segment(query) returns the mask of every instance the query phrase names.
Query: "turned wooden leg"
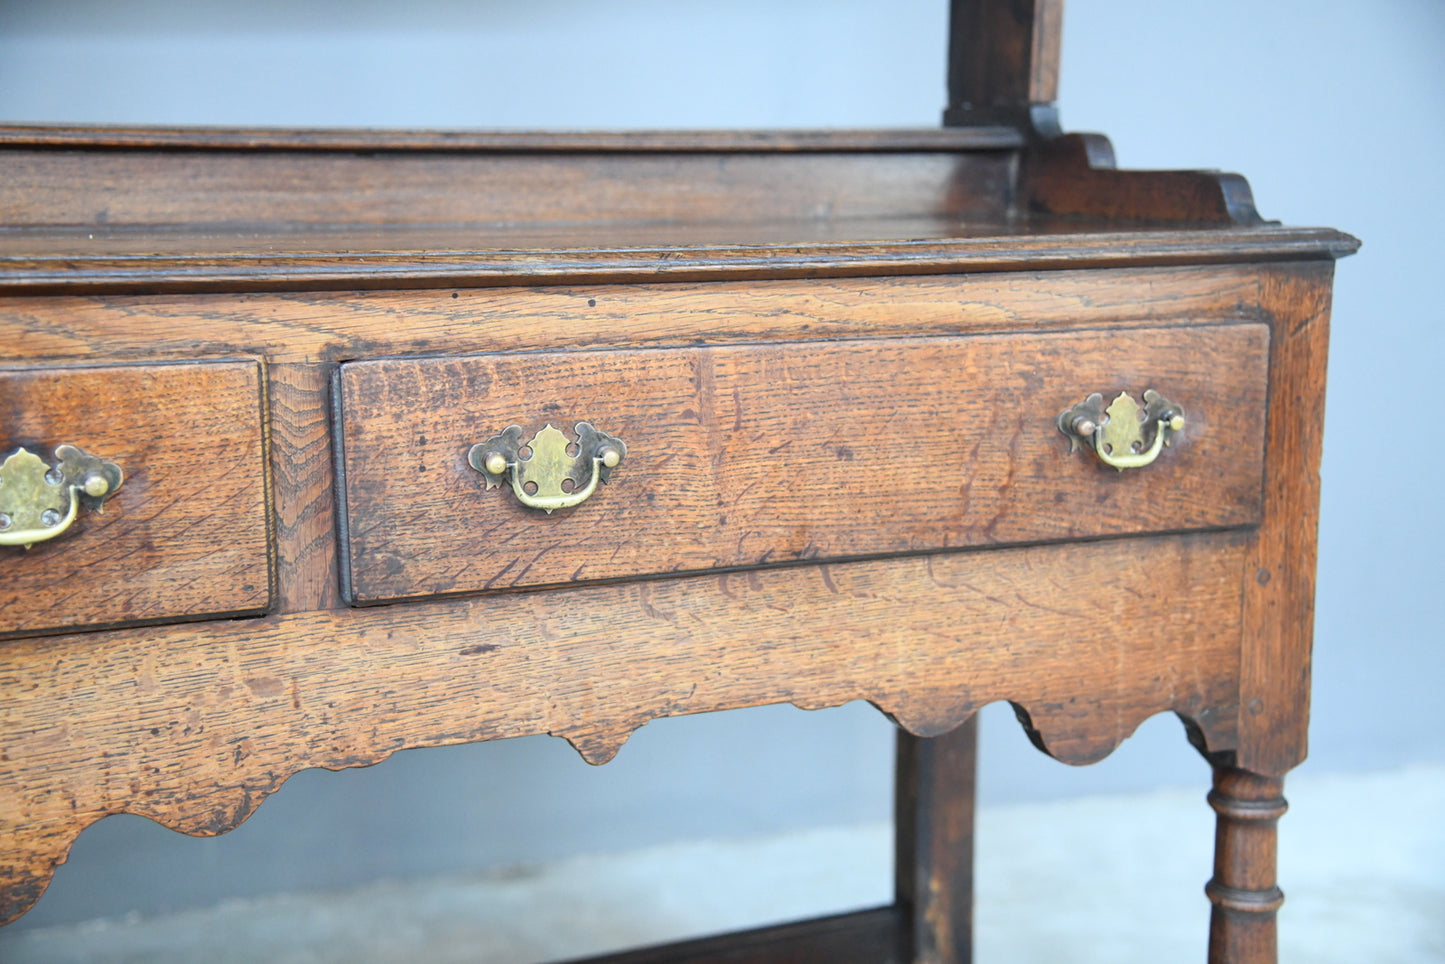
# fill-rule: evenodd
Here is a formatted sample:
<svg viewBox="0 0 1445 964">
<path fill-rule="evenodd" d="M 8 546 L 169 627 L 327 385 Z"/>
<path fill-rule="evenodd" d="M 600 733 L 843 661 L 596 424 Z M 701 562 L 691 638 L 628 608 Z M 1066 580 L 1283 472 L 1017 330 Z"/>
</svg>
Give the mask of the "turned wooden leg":
<svg viewBox="0 0 1445 964">
<path fill-rule="evenodd" d="M 967 964 L 972 959 L 973 851 L 977 724 L 976 716 L 949 733 L 933 738 L 917 738 L 899 729 L 897 746 L 895 812 L 895 888 L 897 901 L 905 916 L 902 955 L 904 960 L 934 964 Z"/>
<path fill-rule="evenodd" d="M 1275 964 L 1277 957 L 1276 914 L 1285 897 L 1276 884 L 1277 822 L 1287 809 L 1281 777 L 1265 777 L 1231 767 L 1214 767 L 1214 786 L 1207 799 L 1217 815 L 1214 875 L 1204 889 L 1212 905 L 1209 964 Z"/>
</svg>

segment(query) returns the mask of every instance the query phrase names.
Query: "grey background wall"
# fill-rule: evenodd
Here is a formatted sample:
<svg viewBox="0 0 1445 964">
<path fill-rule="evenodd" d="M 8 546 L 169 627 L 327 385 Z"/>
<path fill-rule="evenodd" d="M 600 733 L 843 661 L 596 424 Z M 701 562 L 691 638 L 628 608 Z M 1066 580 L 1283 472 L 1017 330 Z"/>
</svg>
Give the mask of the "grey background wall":
<svg viewBox="0 0 1445 964">
<path fill-rule="evenodd" d="M 1445 206 L 1438 170 L 1445 146 L 1445 5 L 1433 0 L 1219 0 L 1205 5 L 1172 0 L 1075 1 L 1066 14 L 1061 105 L 1066 128 L 1109 132 L 1125 167 L 1220 167 L 1247 174 L 1266 217 L 1345 228 L 1366 240 L 1362 253 L 1339 266 L 1332 348 L 1318 603 L 1312 769 L 1348 770 L 1442 761 L 1445 595 L 1440 588 L 1445 515 L 1437 488 L 1445 457 L 1433 438 L 1445 335 L 1437 280 Z M 0 2 L 0 119 L 10 121 L 475 127 L 798 126 L 935 125 L 942 105 L 946 0 L 668 2 L 539 0 L 527 3 L 151 0 L 122 4 Z M 209 902 L 230 895 L 341 886 L 368 879 L 499 866 L 701 836 L 735 836 L 888 818 L 892 729 L 872 708 L 854 705 L 816 714 L 778 707 L 650 723 L 606 768 L 588 768 L 562 743 L 544 738 L 402 753 L 372 770 L 300 773 L 238 831 L 212 840 L 187 839 L 136 817 L 111 818 L 87 830 L 47 896 L 17 927 Z M 1171 717 L 1156 717 L 1104 764 L 1079 770 L 1055 764 L 1029 747 L 1005 706 L 984 711 L 980 796 L 985 804 L 1179 784 L 1206 785 L 1207 773 Z"/>
</svg>

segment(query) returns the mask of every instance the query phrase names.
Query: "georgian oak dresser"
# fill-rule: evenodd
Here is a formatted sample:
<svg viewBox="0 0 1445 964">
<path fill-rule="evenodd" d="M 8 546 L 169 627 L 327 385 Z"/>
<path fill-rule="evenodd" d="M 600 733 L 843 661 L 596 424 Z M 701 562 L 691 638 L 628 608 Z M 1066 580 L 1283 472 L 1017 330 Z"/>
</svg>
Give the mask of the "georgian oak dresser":
<svg viewBox="0 0 1445 964">
<path fill-rule="evenodd" d="M 1071 764 L 1103 758 L 1147 716 L 1172 709 L 1213 768 L 1218 832 L 1209 956 L 1218 962 L 1274 959 L 1274 845 L 1283 775 L 1305 755 L 1322 399 L 1333 261 L 1357 246 L 1346 234 L 1261 221 L 1241 178 L 1208 172 L 1119 172 L 1104 138 L 1058 133 L 1052 112 L 1059 6 L 955 0 L 947 127 L 931 131 L 546 135 L 19 128 L 0 130 L 0 553 L 0 919 L 25 912 L 84 827 L 112 812 L 137 813 L 193 835 L 228 831 L 300 768 L 367 766 L 403 748 L 551 733 L 601 764 L 647 719 L 768 703 L 820 707 L 866 698 L 900 725 L 897 901 L 892 907 L 642 955 L 631 959 L 964 960 L 969 954 L 972 714 L 987 701 L 1009 700 L 1038 748 Z"/>
</svg>

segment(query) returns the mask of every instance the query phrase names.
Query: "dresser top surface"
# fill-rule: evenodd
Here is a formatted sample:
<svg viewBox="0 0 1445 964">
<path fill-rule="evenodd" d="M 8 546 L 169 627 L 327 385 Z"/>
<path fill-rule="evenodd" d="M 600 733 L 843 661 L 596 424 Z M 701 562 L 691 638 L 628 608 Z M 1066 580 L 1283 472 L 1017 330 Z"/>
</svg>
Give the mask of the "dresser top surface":
<svg viewBox="0 0 1445 964">
<path fill-rule="evenodd" d="M 1097 219 L 1020 218 L 991 221 L 923 217 L 893 218 L 559 225 L 373 225 L 321 228 L 89 226 L 0 228 L 0 291 L 183 289 L 254 287 L 380 287 L 405 281 L 463 285 L 535 284 L 573 280 L 626 282 L 711 279 L 1024 270 L 1156 264 L 1198 264 L 1333 258 L 1354 252 L 1357 240 L 1333 229 L 1252 225 L 1121 225 Z"/>
<path fill-rule="evenodd" d="M 1035 144 L 1011 128 L 969 127 L 922 130 L 538 132 L 0 127 L 0 156 L 8 175 L 0 190 L 0 291 L 372 287 L 400 284 L 488 285 L 575 281 L 685 280 L 1051 269 L 1060 267 L 1327 259 L 1351 253 L 1359 243 L 1336 230 L 1284 227 L 1260 218 L 1244 179 L 1215 171 L 1133 172 L 1116 170 L 1108 141 L 1096 135 L 1064 135 Z"/>
</svg>

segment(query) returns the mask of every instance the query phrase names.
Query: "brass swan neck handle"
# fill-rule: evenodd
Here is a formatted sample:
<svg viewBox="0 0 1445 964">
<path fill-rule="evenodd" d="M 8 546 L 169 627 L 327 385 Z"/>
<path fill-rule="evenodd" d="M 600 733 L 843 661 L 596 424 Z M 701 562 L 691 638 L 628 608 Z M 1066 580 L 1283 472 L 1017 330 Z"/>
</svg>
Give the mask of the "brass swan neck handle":
<svg viewBox="0 0 1445 964">
<path fill-rule="evenodd" d="M 118 465 L 90 455 L 73 445 L 63 444 L 54 449 L 55 464 L 51 465 L 35 453 L 24 447 L 17 448 L 0 466 L 0 546 L 18 546 L 27 549 L 37 543 L 51 539 L 65 532 L 75 520 L 82 503 L 100 512 L 105 501 L 113 496 L 123 483 L 124 474 Z"/>
<path fill-rule="evenodd" d="M 488 490 L 508 482 L 518 500 L 529 507 L 541 509 L 550 514 L 558 509 L 578 505 L 591 496 L 626 456 L 626 446 L 620 439 L 598 430 L 586 421 L 575 424 L 576 443 L 570 442 L 562 431 L 549 424 L 523 443 L 523 428 L 514 424 L 491 438 L 472 446 L 468 453 L 468 464 L 486 477 Z"/>
<path fill-rule="evenodd" d="M 1094 393 L 1059 415 L 1058 427 L 1071 441 L 1071 450 L 1083 443 L 1092 449 L 1100 461 L 1120 471 L 1148 466 L 1156 460 L 1173 436 L 1185 428 L 1185 414 L 1182 408 L 1150 388 L 1144 392 L 1144 403 L 1142 407 L 1126 392 L 1120 393 L 1105 409 L 1101 393 Z"/>
</svg>

